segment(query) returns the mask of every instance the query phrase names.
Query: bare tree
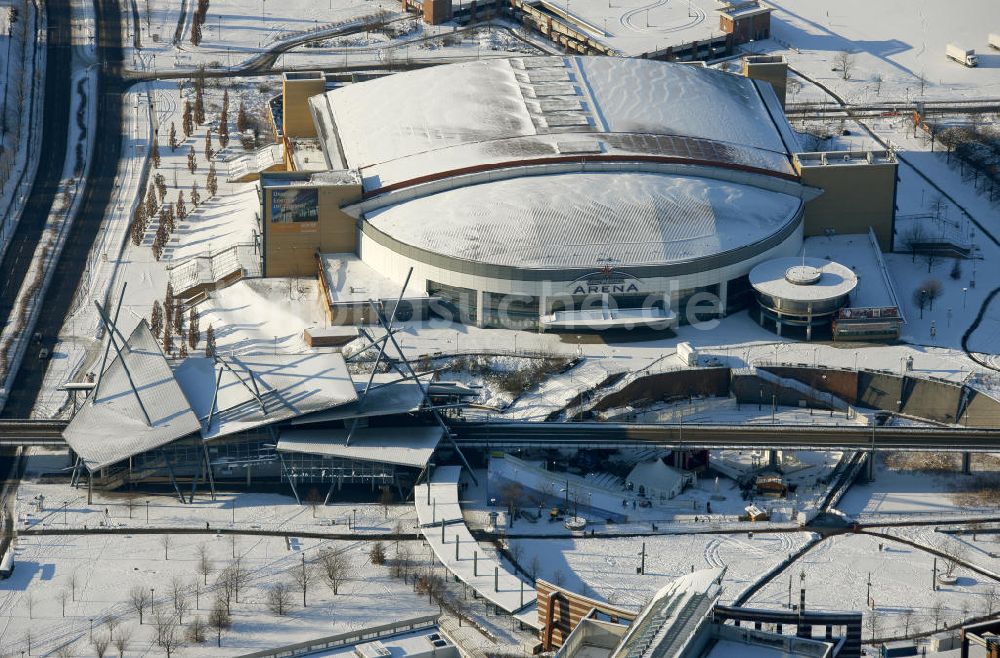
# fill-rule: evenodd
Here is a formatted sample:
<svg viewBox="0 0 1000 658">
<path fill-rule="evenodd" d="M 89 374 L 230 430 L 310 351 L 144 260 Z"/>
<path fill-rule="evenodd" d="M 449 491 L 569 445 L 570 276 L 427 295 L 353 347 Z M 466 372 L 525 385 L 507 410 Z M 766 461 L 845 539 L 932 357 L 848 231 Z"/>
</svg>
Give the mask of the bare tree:
<svg viewBox="0 0 1000 658">
<path fill-rule="evenodd" d="M 97 658 L 104 658 L 110 643 L 110 638 L 102 633 L 91 635 L 90 643 L 94 650 L 94 652 Z"/>
<path fill-rule="evenodd" d="M 935 631 L 938 631 L 944 612 L 943 603 L 939 600 L 935 600 L 934 604 L 931 607 L 929 614 L 930 619 L 933 621 Z"/>
<path fill-rule="evenodd" d="M 835 58 L 835 63 L 836 67 L 841 73 L 843 80 L 850 80 L 855 63 L 854 55 L 846 51 L 840 51 Z"/>
<path fill-rule="evenodd" d="M 62 611 L 62 616 L 65 617 L 65 610 L 67 601 L 70 599 L 70 594 L 68 590 L 64 589 L 57 594 L 57 600 L 60 602 Z"/>
<path fill-rule="evenodd" d="M 401 544 L 397 541 L 394 559 L 392 563 L 392 568 L 391 572 L 393 576 L 406 580 L 409 576 L 412 560 L 409 548 L 405 543 Z"/>
<path fill-rule="evenodd" d="M 67 644 L 57 648 L 54 655 L 58 658 L 73 658 L 74 650 L 72 644 Z"/>
<path fill-rule="evenodd" d="M 317 488 L 313 487 L 309 491 L 305 499 L 311 508 L 312 518 L 316 519 L 316 514 L 318 507 L 323 503 L 323 498 Z"/>
<path fill-rule="evenodd" d="M 169 614 L 164 614 L 161 618 L 157 620 L 157 639 L 156 644 L 164 650 L 167 658 L 170 658 L 173 652 L 177 650 L 182 644 L 182 638 L 177 626 L 172 618 Z"/>
<path fill-rule="evenodd" d="M 78 572 L 75 568 L 70 574 L 68 578 L 68 584 L 70 588 L 71 592 L 71 599 L 75 602 L 76 589 L 79 584 L 79 577 Z"/>
<path fill-rule="evenodd" d="M 122 626 L 118 631 L 113 640 L 113 645 L 118 652 L 119 658 L 123 658 L 125 652 L 129 646 L 132 634 L 132 628 L 127 626 Z"/>
<path fill-rule="evenodd" d="M 909 629 L 913 619 L 914 613 L 914 609 L 908 608 L 903 610 L 901 614 L 902 614 L 904 623 L 904 636 L 909 636 Z"/>
<path fill-rule="evenodd" d="M 324 550 L 320 555 L 320 565 L 322 570 L 322 574 L 326 582 L 333 592 L 334 596 L 338 594 L 338 590 L 346 578 L 351 567 L 350 561 L 344 551 Z"/>
<path fill-rule="evenodd" d="M 944 540 L 940 546 L 940 550 L 943 555 L 943 560 L 944 574 L 950 577 L 954 575 L 956 569 L 963 562 L 964 552 L 963 546 L 953 541 Z"/>
<path fill-rule="evenodd" d="M 300 564 L 291 569 L 291 576 L 293 581 L 302 592 L 303 607 L 307 607 L 307 589 L 314 583 L 318 577 L 315 564 L 306 562 L 303 555 Z"/>
<path fill-rule="evenodd" d="M 143 622 L 143 617 L 144 611 L 151 605 L 151 593 L 142 585 L 134 585 L 129 593 L 129 603 L 133 610 L 138 614 L 140 626 Z"/>
<path fill-rule="evenodd" d="M 207 578 L 214 571 L 214 566 L 209 555 L 208 549 L 206 544 L 202 543 L 197 547 L 197 555 L 198 559 L 197 564 L 197 573 L 203 576 L 204 584 L 207 585 Z"/>
<path fill-rule="evenodd" d="M 200 608 L 200 596 L 203 586 L 201 582 L 196 579 L 194 579 L 191 584 L 191 588 L 195 598 L 195 606 L 196 610 Z"/>
<path fill-rule="evenodd" d="M 927 240 L 923 225 L 915 222 L 902 236 L 902 243 L 905 249 L 911 253 L 911 262 L 915 262 L 915 258 L 918 250 Z"/>
<path fill-rule="evenodd" d="M 537 579 L 541 566 L 539 557 L 535 554 L 529 564 L 528 570 L 529 574 L 533 580 Z"/>
<path fill-rule="evenodd" d="M 382 486 L 378 501 L 383 508 L 384 516 L 387 520 L 390 505 L 394 502 L 394 496 L 390 486 Z"/>
<path fill-rule="evenodd" d="M 107 626 L 109 639 L 113 639 L 115 636 L 115 631 L 119 623 L 119 619 L 112 614 L 108 614 L 104 619 L 104 625 Z"/>
<path fill-rule="evenodd" d="M 415 591 L 420 594 L 427 594 L 429 602 L 434 601 L 440 601 L 443 596 L 445 589 L 445 581 L 439 576 L 432 573 L 428 573 L 418 577 L 415 581 Z"/>
<path fill-rule="evenodd" d="M 875 88 L 876 94 L 877 96 L 881 96 L 880 95 L 881 88 L 884 81 L 884 76 L 880 73 L 877 72 L 871 76 L 871 80 Z"/>
<path fill-rule="evenodd" d="M 996 585 L 990 585 L 987 589 L 984 596 L 983 607 L 987 616 L 991 616 L 997 607 L 998 602 L 1000 602 L 1000 590 L 998 590 Z"/>
<path fill-rule="evenodd" d="M 183 617 L 186 612 L 190 610 L 190 601 L 186 589 L 182 589 L 180 592 L 174 595 L 174 609 L 178 618 L 178 623 L 183 623 Z"/>
<path fill-rule="evenodd" d="M 188 642 L 201 644 L 206 638 L 206 623 L 200 616 L 196 616 L 189 624 L 185 632 L 185 637 Z"/>
<path fill-rule="evenodd" d="M 876 633 L 881 629 L 881 618 L 879 614 L 876 610 L 872 610 L 864 617 L 864 624 L 866 629 L 870 631 L 871 637 L 871 642 L 875 642 Z"/>
<path fill-rule="evenodd" d="M 161 534 L 159 537 L 159 543 L 162 547 L 164 551 L 164 559 L 169 560 L 168 554 L 170 548 L 172 544 L 172 539 L 171 535 L 167 534 Z"/>
<path fill-rule="evenodd" d="M 231 568 L 227 565 L 218 575 L 216 579 L 216 583 L 218 587 L 218 598 L 225 607 L 226 613 L 231 613 L 231 607 L 237 587 Z"/>
<path fill-rule="evenodd" d="M 231 562 L 228 568 L 231 570 L 234 587 L 235 602 L 239 603 L 239 597 L 240 589 L 244 589 L 249 583 L 251 575 L 243 562 L 242 558 L 237 558 Z"/>
<path fill-rule="evenodd" d="M 268 587 L 266 597 L 267 605 L 269 610 L 277 615 L 282 616 L 286 614 L 291 605 L 292 597 L 292 588 L 287 582 L 278 582 Z"/>
<path fill-rule="evenodd" d="M 523 547 L 520 542 L 514 541 L 508 542 L 508 552 L 513 560 L 514 564 L 520 564 L 520 560 L 523 555 Z"/>
<path fill-rule="evenodd" d="M 216 600 L 208 619 L 208 624 L 217 634 L 217 646 L 221 648 L 221 636 L 223 631 L 229 629 L 231 625 L 231 618 L 227 602 L 220 597 Z"/>
</svg>

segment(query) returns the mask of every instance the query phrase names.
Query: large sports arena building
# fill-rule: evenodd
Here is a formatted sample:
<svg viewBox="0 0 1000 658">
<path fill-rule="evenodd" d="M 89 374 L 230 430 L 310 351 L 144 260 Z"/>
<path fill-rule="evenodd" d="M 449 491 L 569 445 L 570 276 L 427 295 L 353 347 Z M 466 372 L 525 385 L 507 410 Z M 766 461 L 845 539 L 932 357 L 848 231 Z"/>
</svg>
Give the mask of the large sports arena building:
<svg viewBox="0 0 1000 658">
<path fill-rule="evenodd" d="M 884 249 L 891 245 L 896 167 L 890 153 L 844 162 L 796 157 L 800 148 L 771 82 L 750 78 L 755 63 L 773 80 L 776 61 L 745 61 L 743 76 L 694 65 L 625 58 L 568 56 L 494 59 L 420 70 L 327 90 L 322 73 L 286 75 L 281 122 L 286 170 L 261 175 L 265 275 L 320 275 L 333 323 L 365 322 L 369 298 L 394 298 L 412 268 L 402 316 L 435 314 L 477 325 L 562 330 L 644 325 L 660 326 L 720 317 L 753 303 L 749 272 L 762 261 L 799 254 L 804 236 L 833 231 L 864 232 L 873 227 Z"/>
</svg>

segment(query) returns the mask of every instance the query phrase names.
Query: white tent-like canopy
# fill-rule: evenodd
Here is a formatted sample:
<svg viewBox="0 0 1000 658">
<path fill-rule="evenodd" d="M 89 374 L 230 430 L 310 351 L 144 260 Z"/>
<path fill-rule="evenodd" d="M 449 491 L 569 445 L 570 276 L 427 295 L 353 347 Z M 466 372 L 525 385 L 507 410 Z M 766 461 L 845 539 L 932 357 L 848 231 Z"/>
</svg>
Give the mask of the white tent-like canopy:
<svg viewBox="0 0 1000 658">
<path fill-rule="evenodd" d="M 64 431 L 64 438 L 86 467 L 92 471 L 159 447 L 199 430 L 199 422 L 148 326 L 143 319 L 126 341 L 120 353 L 104 372 L 97 386 Z"/>
</svg>

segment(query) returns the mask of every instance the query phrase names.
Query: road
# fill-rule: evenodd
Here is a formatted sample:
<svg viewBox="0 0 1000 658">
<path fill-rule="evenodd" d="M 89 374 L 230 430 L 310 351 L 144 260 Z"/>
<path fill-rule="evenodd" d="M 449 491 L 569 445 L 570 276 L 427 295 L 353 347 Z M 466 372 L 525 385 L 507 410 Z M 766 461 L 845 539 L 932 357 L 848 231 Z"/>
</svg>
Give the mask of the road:
<svg viewBox="0 0 1000 658">
<path fill-rule="evenodd" d="M 49 288 L 35 330 L 44 337 L 44 344 L 53 347 L 76 291 L 76 285 L 82 278 L 88 256 L 96 238 L 110 200 L 120 155 L 122 122 L 121 111 L 124 83 L 112 72 L 120 70 L 122 55 L 119 5 L 115 0 L 98 0 L 94 3 L 98 13 L 98 60 L 104 64 L 97 82 L 97 121 L 94 153 L 79 212 L 72 226 L 63 252 L 55 267 L 54 280 L 63 283 Z M 45 102 L 42 160 L 29 205 L 9 251 L 0 268 L 11 274 L 0 290 L 0 312 L 6 318 L 40 236 L 65 161 L 69 107 L 67 102 Z M 68 98 L 70 91 L 70 49 L 68 45 L 70 18 L 67 2 L 46 3 L 50 24 L 66 35 L 66 41 L 54 52 L 50 45 L 46 84 L 46 98 Z M 23 360 L 2 413 L 1 418 L 29 418 L 41 388 L 47 363 L 38 359 L 36 350 L 31 349 Z M 38 206 L 29 217 L 33 203 Z"/>
<path fill-rule="evenodd" d="M 44 2 L 49 29 L 49 37 L 46 52 L 45 93 L 42 109 L 43 113 L 39 165 L 25 208 L 0 265 L 0 272 L 4 273 L 0 285 L 0 322 L 6 324 L 10 319 L 16 299 L 25 279 L 54 202 L 65 165 L 71 104 L 66 100 L 54 102 L 48 99 L 68 99 L 72 96 L 71 83 L 72 58 L 71 37 L 71 18 L 69 3 L 61 2 Z M 25 360 L 37 358 L 37 350 L 31 350 Z"/>
</svg>

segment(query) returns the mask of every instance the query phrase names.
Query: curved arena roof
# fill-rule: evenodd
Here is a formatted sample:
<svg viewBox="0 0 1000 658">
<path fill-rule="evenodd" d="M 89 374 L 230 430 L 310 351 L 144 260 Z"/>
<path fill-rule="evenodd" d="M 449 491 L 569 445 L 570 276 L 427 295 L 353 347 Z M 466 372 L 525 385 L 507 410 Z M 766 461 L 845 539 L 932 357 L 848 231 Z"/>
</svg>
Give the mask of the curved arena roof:
<svg viewBox="0 0 1000 658">
<path fill-rule="evenodd" d="M 757 244 L 786 231 L 798 217 L 802 201 L 798 197 L 742 184 L 690 176 L 640 172 L 607 172 L 599 173 L 566 173 L 515 178 L 460 187 L 379 209 L 367 215 L 369 226 L 398 242 L 428 252 L 461 260 L 526 269 L 570 268 L 604 262 L 620 266 L 666 265 L 691 261 Z"/>
<path fill-rule="evenodd" d="M 794 179 L 789 153 L 798 147 L 770 85 L 715 70 L 656 61 L 611 57 L 551 56 L 485 60 L 419 70 L 346 86 L 309 99 L 310 105 L 330 168 L 360 169 L 368 195 L 411 183 L 486 168 L 543 162 L 625 158 L 662 159 L 743 168 Z"/>
</svg>

